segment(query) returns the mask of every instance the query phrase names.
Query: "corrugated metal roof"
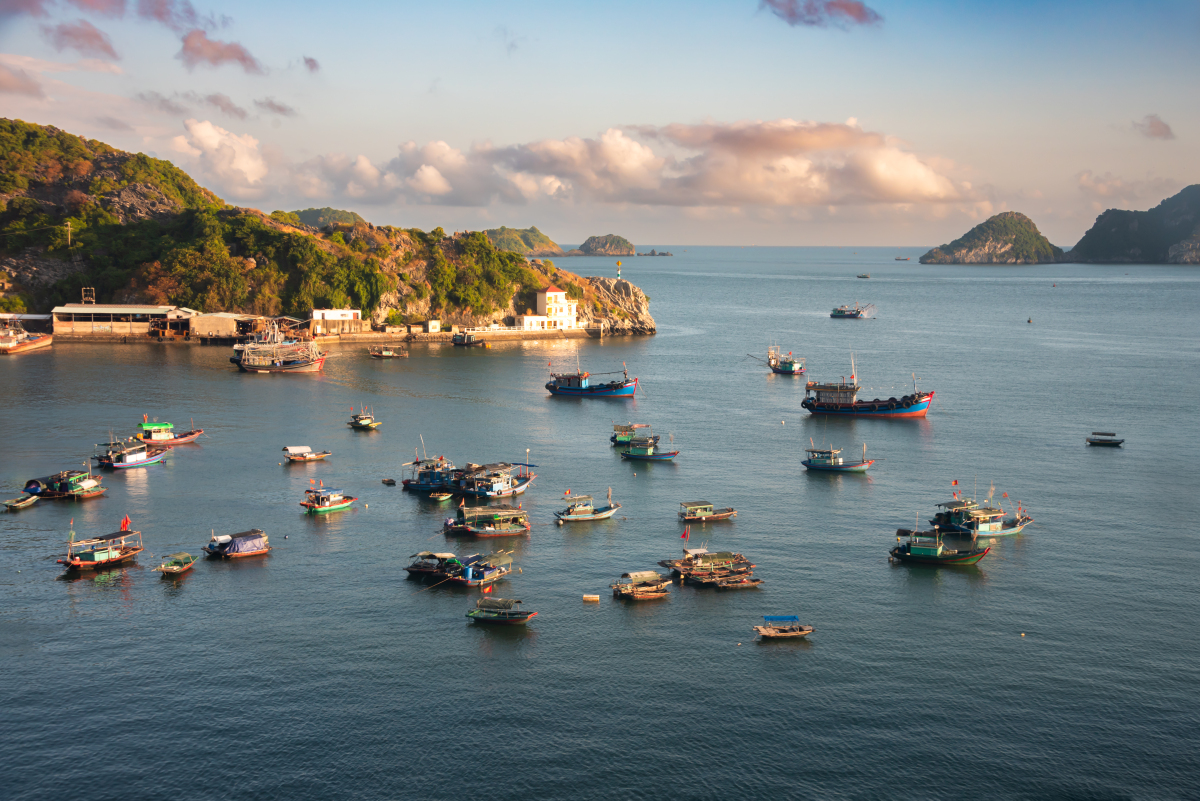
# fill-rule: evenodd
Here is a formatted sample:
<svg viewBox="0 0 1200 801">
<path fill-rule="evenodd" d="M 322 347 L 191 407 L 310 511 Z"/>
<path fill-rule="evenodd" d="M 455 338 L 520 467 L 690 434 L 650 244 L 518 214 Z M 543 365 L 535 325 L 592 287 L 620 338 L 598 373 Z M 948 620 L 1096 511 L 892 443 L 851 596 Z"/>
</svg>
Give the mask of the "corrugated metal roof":
<svg viewBox="0 0 1200 801">
<path fill-rule="evenodd" d="M 30 314 L 8 313 L 0 313 L 0 320 L 47 320 L 51 319 L 51 315 L 47 314 Z"/>
<path fill-rule="evenodd" d="M 67 304 L 63 306 L 54 307 L 52 314 L 129 314 L 152 315 L 164 315 L 169 312 L 175 311 L 177 307 L 171 306 L 126 305 L 122 304 L 107 305 L 92 304 Z"/>
</svg>

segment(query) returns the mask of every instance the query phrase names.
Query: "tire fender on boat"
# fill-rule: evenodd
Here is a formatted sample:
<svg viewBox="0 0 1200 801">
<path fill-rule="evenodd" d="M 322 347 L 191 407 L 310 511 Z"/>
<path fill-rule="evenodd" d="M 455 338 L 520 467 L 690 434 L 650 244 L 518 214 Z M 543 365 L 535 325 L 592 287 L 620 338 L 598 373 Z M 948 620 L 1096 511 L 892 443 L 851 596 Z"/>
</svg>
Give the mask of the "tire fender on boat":
<svg viewBox="0 0 1200 801">
<path fill-rule="evenodd" d="M 911 398 L 906 397 L 902 404 L 905 409 L 912 407 L 912 402 Z"/>
</svg>

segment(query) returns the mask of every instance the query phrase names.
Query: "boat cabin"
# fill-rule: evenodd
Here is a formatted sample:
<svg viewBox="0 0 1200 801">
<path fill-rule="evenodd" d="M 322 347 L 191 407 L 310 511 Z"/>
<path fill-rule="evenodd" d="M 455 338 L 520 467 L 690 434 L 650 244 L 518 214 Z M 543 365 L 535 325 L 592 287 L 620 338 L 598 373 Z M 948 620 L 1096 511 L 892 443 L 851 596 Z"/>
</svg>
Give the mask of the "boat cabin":
<svg viewBox="0 0 1200 801">
<path fill-rule="evenodd" d="M 498 463 L 483 465 L 477 465 L 469 463 L 459 479 L 459 486 L 475 494 L 506 494 L 513 489 L 513 478 L 512 473 L 514 465 L 507 463 Z"/>
<path fill-rule="evenodd" d="M 311 488 L 306 491 L 306 501 L 317 506 L 326 506 L 335 505 L 345 500 L 342 490 L 338 489 L 321 487 L 323 488 Z"/>
<path fill-rule="evenodd" d="M 963 526 L 979 534 L 984 534 L 1002 531 L 1005 512 L 1001 509 L 989 507 L 984 507 L 970 510 L 967 514 Z"/>
<path fill-rule="evenodd" d="M 851 405 L 855 403 L 861 386 L 853 382 L 847 384 L 844 379 L 836 384 L 832 382 L 824 383 L 809 380 L 806 384 L 806 397 L 815 393 L 815 399 L 817 403 L 826 403 L 842 405 Z"/>
<path fill-rule="evenodd" d="M 74 541 L 69 543 L 67 555 L 61 562 L 69 569 L 77 568 L 88 569 L 118 562 L 133 556 L 143 550 L 142 535 L 137 531 L 124 530 L 78 542 Z"/>
<path fill-rule="evenodd" d="M 714 505 L 706 501 L 691 501 L 689 502 L 681 502 L 680 506 L 684 509 L 681 515 L 685 520 L 696 519 L 712 516 L 714 512 Z"/>
<path fill-rule="evenodd" d="M 418 459 L 408 465 L 412 468 L 410 478 L 404 481 L 405 485 L 420 488 L 436 488 L 449 486 L 457 469 L 454 464 L 442 456 L 434 458 Z"/>
<path fill-rule="evenodd" d="M 631 572 L 623 573 L 617 583 L 613 585 L 614 589 L 622 587 L 636 588 L 637 587 L 658 587 L 670 581 L 669 577 L 658 573 L 655 571 L 633 571 Z"/>
<path fill-rule="evenodd" d="M 624 452 L 632 455 L 651 456 L 655 454 L 658 437 L 631 437 Z"/>
<path fill-rule="evenodd" d="M 104 448 L 103 455 L 95 457 L 100 462 L 110 461 L 115 464 L 129 465 L 136 464 L 149 460 L 152 456 L 148 451 L 148 445 L 143 442 L 129 443 L 121 441 L 97 444 L 97 448 Z"/>
<path fill-rule="evenodd" d="M 505 504 L 499 504 L 494 506 L 478 507 L 458 507 L 455 524 L 462 526 L 481 527 L 487 526 L 494 527 L 501 527 L 513 525 L 528 526 L 528 513 L 517 507 Z"/>
<path fill-rule="evenodd" d="M 805 450 L 809 455 L 811 461 L 817 464 L 830 466 L 841 465 L 845 462 L 838 454 L 842 453 L 841 449 L 819 449 L 811 448 Z"/>
<path fill-rule="evenodd" d="M 285 446 L 282 450 L 287 454 L 288 458 L 293 458 L 304 459 L 309 458 L 313 452 L 310 446 Z"/>
<path fill-rule="evenodd" d="M 592 514 L 595 510 L 593 497 L 589 495 L 579 495 L 577 496 L 571 496 L 568 500 L 567 515 L 576 514 Z"/>
<path fill-rule="evenodd" d="M 145 422 L 137 425 L 139 430 L 137 436 L 141 440 L 149 442 L 166 440 L 170 440 L 174 438 L 173 425 L 169 423 L 151 423 Z"/>
<path fill-rule="evenodd" d="M 551 379 L 553 383 L 562 388 L 575 389 L 585 389 L 589 387 L 590 372 L 581 372 L 572 374 L 551 374 Z"/>
</svg>

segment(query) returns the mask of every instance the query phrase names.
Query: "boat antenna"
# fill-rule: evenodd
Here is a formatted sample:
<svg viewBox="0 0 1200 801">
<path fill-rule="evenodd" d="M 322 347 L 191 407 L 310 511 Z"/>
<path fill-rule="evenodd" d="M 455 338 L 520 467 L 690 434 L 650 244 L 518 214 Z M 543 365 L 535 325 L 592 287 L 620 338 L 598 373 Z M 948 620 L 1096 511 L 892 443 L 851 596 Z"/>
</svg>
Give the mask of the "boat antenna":
<svg viewBox="0 0 1200 801">
<path fill-rule="evenodd" d="M 425 449 L 425 445 L 423 441 L 423 435 L 419 435 L 421 443 L 422 452 L 424 453 L 424 458 L 428 460 L 427 452 Z"/>
<path fill-rule="evenodd" d="M 607 497 L 609 505 L 611 506 L 612 498 L 612 491 L 611 487 L 609 487 L 607 493 Z"/>
</svg>

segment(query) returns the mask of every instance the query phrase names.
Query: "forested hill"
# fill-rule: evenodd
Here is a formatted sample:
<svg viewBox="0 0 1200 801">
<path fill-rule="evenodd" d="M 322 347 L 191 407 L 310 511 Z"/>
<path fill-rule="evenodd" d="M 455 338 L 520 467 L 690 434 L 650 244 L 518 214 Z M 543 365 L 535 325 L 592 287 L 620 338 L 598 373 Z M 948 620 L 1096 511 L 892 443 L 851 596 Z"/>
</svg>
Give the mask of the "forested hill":
<svg viewBox="0 0 1200 801">
<path fill-rule="evenodd" d="M 1063 261 L 1063 251 L 1049 242 L 1028 217 L 1017 212 L 1003 212 L 974 227 L 961 237 L 952 242 L 933 249 L 920 257 L 920 263 L 965 264 L 1031 264 Z"/>
<path fill-rule="evenodd" d="M 7 310 L 47 310 L 56 304 L 79 301 L 81 287 L 95 287 L 98 301 L 176 304 L 204 311 L 236 311 L 307 318 L 313 307 L 359 307 L 377 321 L 420 319 L 435 314 L 450 321 L 476 322 L 500 319 L 533 305 L 533 292 L 553 282 L 581 300 L 584 314 L 609 313 L 585 280 L 548 263 L 529 263 L 519 254 L 498 250 L 482 231 L 448 237 L 440 227 L 430 232 L 369 224 L 358 217 L 319 229 L 300 216 L 313 210 L 323 216 L 334 209 L 264 212 L 229 206 L 168 161 L 132 154 L 49 127 L 0 119 L 0 266 L 14 285 L 0 295 L 0 304 Z"/>
</svg>

